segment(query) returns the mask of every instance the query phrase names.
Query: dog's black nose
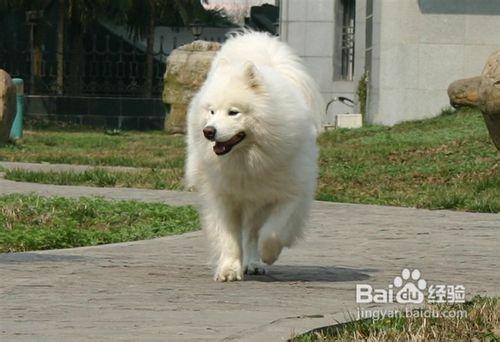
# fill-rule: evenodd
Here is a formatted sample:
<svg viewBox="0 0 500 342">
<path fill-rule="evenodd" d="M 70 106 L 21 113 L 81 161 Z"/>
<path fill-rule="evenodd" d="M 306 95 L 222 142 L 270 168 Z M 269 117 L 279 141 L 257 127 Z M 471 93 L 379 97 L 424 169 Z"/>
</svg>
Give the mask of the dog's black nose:
<svg viewBox="0 0 500 342">
<path fill-rule="evenodd" d="M 216 135 L 216 131 L 215 127 L 211 126 L 208 126 L 204 128 L 203 131 L 204 136 L 209 140 L 214 140 Z"/>
</svg>

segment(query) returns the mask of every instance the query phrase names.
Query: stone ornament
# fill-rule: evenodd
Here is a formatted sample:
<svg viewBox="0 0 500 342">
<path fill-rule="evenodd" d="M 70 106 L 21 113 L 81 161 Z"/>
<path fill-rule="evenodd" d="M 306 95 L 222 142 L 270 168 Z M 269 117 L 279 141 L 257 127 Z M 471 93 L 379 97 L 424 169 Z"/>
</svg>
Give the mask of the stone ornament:
<svg viewBox="0 0 500 342">
<path fill-rule="evenodd" d="M 191 100 L 205 80 L 213 59 L 217 52 L 220 48 L 222 44 L 215 42 L 211 42 L 198 40 L 173 50 L 167 59 L 167 64 L 166 71 L 164 75 L 164 86 L 162 98 L 163 102 L 170 105 L 170 112 L 165 123 L 165 130 L 169 133 L 173 134 L 178 133 L 185 133 L 186 113 Z"/>
<path fill-rule="evenodd" d="M 500 49 L 489 57 L 483 70 L 481 76 L 458 80 L 451 83 L 448 89 L 448 95 L 450 99 L 450 103 L 453 107 L 468 106 L 474 106 L 480 109 L 482 113 L 491 138 L 499 151 L 500 149 Z"/>
<path fill-rule="evenodd" d="M 11 127 L 16 114 L 16 91 L 15 87 L 12 82 L 10 75 L 4 70 L 0 69 L 0 144 L 6 143 L 9 139 Z"/>
</svg>

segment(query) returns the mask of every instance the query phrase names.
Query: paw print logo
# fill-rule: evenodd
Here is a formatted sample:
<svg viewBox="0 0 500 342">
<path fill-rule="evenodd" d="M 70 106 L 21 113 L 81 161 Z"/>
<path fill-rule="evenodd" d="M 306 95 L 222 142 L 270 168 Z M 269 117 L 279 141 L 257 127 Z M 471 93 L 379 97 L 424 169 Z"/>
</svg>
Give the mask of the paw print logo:
<svg viewBox="0 0 500 342">
<path fill-rule="evenodd" d="M 394 278 L 394 282 L 393 280 L 394 287 L 399 289 L 396 293 L 396 302 L 403 304 L 413 303 L 415 304 L 419 304 L 423 303 L 424 299 L 424 294 L 423 290 L 426 288 L 427 284 L 425 280 L 421 278 L 421 274 L 419 270 L 415 268 L 412 272 L 408 269 L 403 269 L 401 275 Z"/>
</svg>

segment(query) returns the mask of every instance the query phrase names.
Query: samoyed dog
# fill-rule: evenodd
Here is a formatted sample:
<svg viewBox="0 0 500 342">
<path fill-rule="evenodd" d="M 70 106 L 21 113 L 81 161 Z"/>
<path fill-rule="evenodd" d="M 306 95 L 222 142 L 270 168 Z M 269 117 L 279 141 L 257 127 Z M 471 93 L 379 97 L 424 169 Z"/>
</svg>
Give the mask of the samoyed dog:
<svg viewBox="0 0 500 342">
<path fill-rule="evenodd" d="M 321 126 L 321 117 L 324 110 L 323 101 L 315 83 L 307 73 L 300 60 L 287 45 L 265 33 L 247 31 L 233 34 L 222 47 L 214 59 L 205 82 L 191 103 L 188 113 L 186 178 L 187 186 L 196 189 L 201 197 L 202 224 L 212 245 L 215 265 L 215 281 L 233 281 L 243 279 L 244 274 L 257 274 L 266 272 L 262 263 L 270 265 L 276 261 L 284 247 L 290 247 L 300 236 L 312 203 L 316 185 L 318 152 L 316 139 Z"/>
</svg>

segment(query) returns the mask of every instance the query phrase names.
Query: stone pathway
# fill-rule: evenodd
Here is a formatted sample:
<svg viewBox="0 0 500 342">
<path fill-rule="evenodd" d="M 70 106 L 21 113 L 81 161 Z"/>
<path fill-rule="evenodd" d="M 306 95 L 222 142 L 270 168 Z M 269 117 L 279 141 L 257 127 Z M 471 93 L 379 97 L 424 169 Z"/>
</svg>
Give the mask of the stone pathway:
<svg viewBox="0 0 500 342">
<path fill-rule="evenodd" d="M 73 186 L 55 185 L 34 183 L 18 182 L 8 180 L 0 178 L 0 195 L 5 194 L 19 193 L 28 194 L 32 193 L 44 196 L 58 196 L 76 198 L 80 197 L 97 196 L 105 197 L 110 199 L 125 200 L 139 200 L 149 202 L 162 202 L 174 205 L 185 205 L 196 204 L 197 200 L 196 194 L 191 192 L 180 192 L 164 190 L 135 189 L 133 188 L 104 188 L 85 186 Z"/>
<path fill-rule="evenodd" d="M 58 340 L 160 340 L 164 341 L 215 340 L 277 341 L 316 327 L 347 320 L 350 312 L 356 314 L 355 285 L 364 283 L 385 289 L 404 267 L 419 269 L 428 283 L 464 285 L 469 299 L 474 294 L 499 295 L 500 282 L 498 242 L 500 237 L 500 214 L 485 214 L 421 210 L 407 208 L 315 202 L 305 239 L 294 248 L 286 251 L 266 276 L 253 276 L 237 283 L 214 283 L 207 262 L 204 234 L 198 232 L 146 241 L 101 246 L 27 253 L 0 254 L 0 341 Z M 114 189 L 20 183 L 0 179 L 0 194 L 17 192 L 76 197 L 98 195 L 110 198 L 160 201 L 175 205 L 196 204 L 196 194 L 154 190 Z M 391 305 L 380 305 L 385 310 Z"/>
</svg>

